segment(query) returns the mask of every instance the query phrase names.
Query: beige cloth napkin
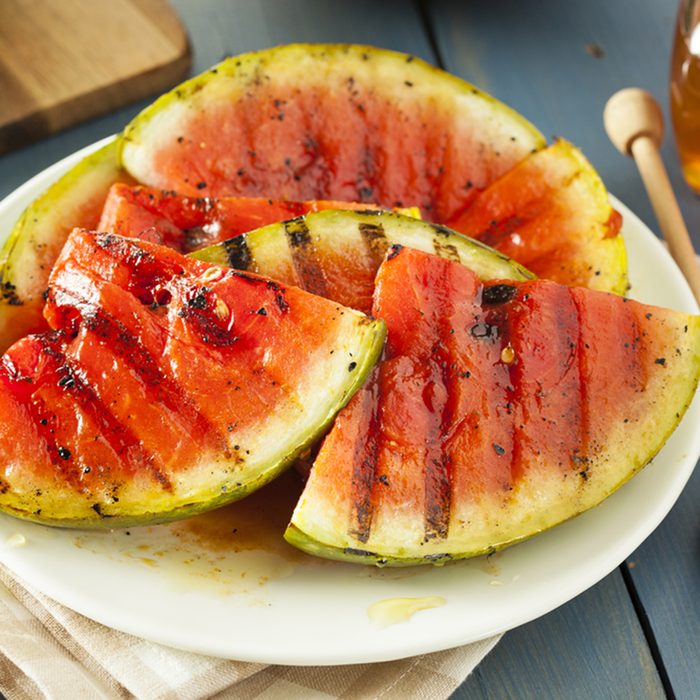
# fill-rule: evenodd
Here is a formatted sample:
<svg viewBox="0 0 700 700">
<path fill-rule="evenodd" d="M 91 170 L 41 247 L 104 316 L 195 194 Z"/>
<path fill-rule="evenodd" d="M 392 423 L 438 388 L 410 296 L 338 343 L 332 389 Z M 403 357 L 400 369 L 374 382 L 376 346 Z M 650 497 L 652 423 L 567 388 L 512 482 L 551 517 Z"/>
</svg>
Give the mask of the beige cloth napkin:
<svg viewBox="0 0 700 700">
<path fill-rule="evenodd" d="M 141 698 L 151 700 L 182 700 L 206 698 L 309 700 L 381 698 L 385 700 L 415 698 L 428 700 L 447 698 L 497 643 L 497 637 L 454 649 L 392 662 L 332 667 L 286 667 L 224 660 L 173 649 L 107 628 L 53 601 L 19 580 L 0 564 L 0 691 L 9 700 L 105 698 Z"/>
</svg>

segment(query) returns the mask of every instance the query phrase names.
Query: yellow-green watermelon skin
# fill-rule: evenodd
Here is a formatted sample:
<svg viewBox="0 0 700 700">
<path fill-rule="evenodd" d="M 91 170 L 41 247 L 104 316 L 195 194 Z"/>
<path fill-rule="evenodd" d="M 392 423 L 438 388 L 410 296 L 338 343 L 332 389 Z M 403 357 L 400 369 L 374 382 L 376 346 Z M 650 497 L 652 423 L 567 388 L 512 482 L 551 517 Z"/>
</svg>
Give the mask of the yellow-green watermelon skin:
<svg viewBox="0 0 700 700">
<path fill-rule="evenodd" d="M 377 274 L 373 313 L 387 323 L 388 339 L 383 361 L 367 384 L 340 413 L 317 458 L 286 535 L 291 543 L 320 556 L 386 565 L 434 563 L 486 553 L 530 537 L 598 504 L 642 468 L 664 444 L 693 398 L 700 370 L 700 317 L 643 305 L 611 294 L 571 288 L 546 281 L 482 281 L 464 266 L 416 250 L 393 248 Z"/>
</svg>

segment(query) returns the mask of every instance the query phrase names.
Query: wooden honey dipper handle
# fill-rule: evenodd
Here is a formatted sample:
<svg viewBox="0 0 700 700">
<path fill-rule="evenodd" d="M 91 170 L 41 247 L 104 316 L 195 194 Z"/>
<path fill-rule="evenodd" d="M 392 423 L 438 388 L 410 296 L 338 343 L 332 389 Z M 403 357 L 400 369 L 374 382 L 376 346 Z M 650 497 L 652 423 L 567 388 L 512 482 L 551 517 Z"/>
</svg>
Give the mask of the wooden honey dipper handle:
<svg viewBox="0 0 700 700">
<path fill-rule="evenodd" d="M 619 151 L 634 158 L 664 237 L 669 246 L 669 251 L 687 280 L 696 299 L 700 304 L 700 271 L 691 240 L 659 152 L 659 147 L 663 139 L 663 117 L 660 107 L 652 95 L 638 88 L 626 88 L 614 94 L 607 102 L 604 112 L 604 124 L 609 137 Z"/>
</svg>

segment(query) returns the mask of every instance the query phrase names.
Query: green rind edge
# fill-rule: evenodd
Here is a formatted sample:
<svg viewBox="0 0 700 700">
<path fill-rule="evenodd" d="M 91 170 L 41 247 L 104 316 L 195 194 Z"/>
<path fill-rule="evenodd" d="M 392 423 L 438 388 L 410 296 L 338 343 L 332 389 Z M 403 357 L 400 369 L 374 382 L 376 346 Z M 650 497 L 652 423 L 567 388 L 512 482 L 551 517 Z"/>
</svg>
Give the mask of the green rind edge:
<svg viewBox="0 0 700 700">
<path fill-rule="evenodd" d="M 65 193 L 73 190 L 79 182 L 97 168 L 108 165 L 110 161 L 114 164 L 115 173 L 120 171 L 117 155 L 120 141 L 119 136 L 115 138 L 101 148 L 82 159 L 28 205 L 18 219 L 0 251 L 0 283 L 11 281 L 11 277 L 6 272 L 11 269 L 12 259 L 19 249 L 20 244 L 26 244 L 31 234 L 31 226 L 29 219 L 38 215 L 45 214 L 60 205 L 60 200 Z"/>
<path fill-rule="evenodd" d="M 117 156 L 119 137 L 115 137 L 110 142 L 84 158 L 64 174 L 28 205 L 18 219 L 0 251 L 0 352 L 22 336 L 41 327 L 42 294 L 48 283 L 49 274 L 54 260 L 42 260 L 41 255 L 44 248 L 60 247 L 67 237 L 65 226 L 65 209 L 79 213 L 102 189 L 106 192 L 113 183 L 128 176 L 119 166 Z M 74 221 L 78 227 L 86 222 Z"/>
<path fill-rule="evenodd" d="M 382 224 L 389 223 L 383 228 L 389 242 L 401 244 L 402 235 L 392 231 L 390 224 L 395 222 L 402 226 L 411 227 L 415 232 L 424 231 L 427 240 L 430 231 L 433 235 L 433 241 L 436 237 L 448 242 L 453 242 L 498 261 L 510 274 L 503 279 L 524 280 L 536 279 L 535 275 L 513 259 L 479 241 L 441 225 L 389 211 L 324 210 L 307 214 L 288 221 L 275 223 L 249 232 L 237 237 L 249 243 L 249 248 L 254 250 L 259 246 L 255 242 L 279 238 L 286 241 L 285 225 L 291 222 L 306 222 L 313 235 L 318 235 L 317 229 L 321 227 L 325 221 L 334 224 L 347 222 L 348 226 L 374 220 Z M 231 266 L 226 250 L 226 242 L 224 241 L 195 252 L 189 256 L 205 262 Z M 483 277 L 483 268 L 480 272 L 475 266 L 473 270 L 476 274 Z M 259 273 L 267 274 L 264 269 Z"/>
<path fill-rule="evenodd" d="M 337 414 L 346 404 L 363 383 L 381 355 L 386 336 L 386 324 L 379 319 L 365 317 L 366 321 L 358 317 L 358 322 L 366 327 L 366 338 L 367 352 L 363 354 L 356 369 L 352 374 L 352 381 L 344 387 L 337 403 L 323 422 L 307 434 L 279 461 L 260 473 L 258 477 L 244 484 L 238 489 L 229 490 L 226 494 L 206 502 L 189 504 L 168 511 L 143 513 L 136 516 L 99 516 L 94 519 L 59 519 L 38 517 L 31 513 L 16 510 L 5 505 L 0 505 L 0 511 L 18 518 L 56 527 L 90 529 L 108 529 L 161 524 L 201 514 L 241 499 L 270 482 L 287 468 L 292 465 L 296 458 L 322 437 L 332 424 Z"/>
<path fill-rule="evenodd" d="M 288 543 L 309 554 L 328 559 L 353 563 L 372 564 L 382 567 L 400 567 L 431 564 L 441 566 L 451 561 L 475 557 L 495 552 L 524 541 L 549 530 L 597 507 L 638 473 L 656 457 L 678 426 L 692 402 L 700 380 L 700 316 L 688 316 L 688 326 L 695 338 L 690 375 L 685 374 L 690 380 L 686 385 L 685 397 L 681 408 L 674 407 L 675 420 L 671 421 L 668 428 L 651 447 L 643 458 L 635 460 L 617 483 L 602 493 L 597 502 L 590 506 L 574 512 L 558 521 L 523 535 L 472 550 L 434 554 L 423 557 L 408 556 L 402 557 L 383 555 L 378 551 L 361 550 L 350 547 L 341 547 L 319 541 L 295 524 L 294 515 L 283 536 Z"/>
</svg>

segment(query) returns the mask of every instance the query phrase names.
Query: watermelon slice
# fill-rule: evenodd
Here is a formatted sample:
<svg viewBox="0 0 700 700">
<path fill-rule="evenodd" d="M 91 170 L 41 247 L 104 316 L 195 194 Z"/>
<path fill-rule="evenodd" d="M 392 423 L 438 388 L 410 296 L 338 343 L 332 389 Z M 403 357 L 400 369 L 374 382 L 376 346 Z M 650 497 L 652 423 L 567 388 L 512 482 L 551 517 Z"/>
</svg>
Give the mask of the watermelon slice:
<svg viewBox="0 0 700 700">
<path fill-rule="evenodd" d="M 541 277 L 572 286 L 579 286 L 622 294 L 628 290 L 625 244 L 619 233 L 622 218 L 611 207 L 606 189 L 596 172 L 578 149 L 565 140 L 558 140 L 555 144 L 532 155 L 492 184 L 476 198 L 466 210 L 453 217 L 448 223 L 451 228 L 478 239 L 514 258 Z"/>
<path fill-rule="evenodd" d="M 464 266 L 424 253 L 394 246 L 378 273 L 373 312 L 387 322 L 388 338 L 383 362 L 338 418 L 321 449 L 285 536 L 291 543 L 315 555 L 358 562 L 395 565 L 434 563 L 491 552 L 545 530 L 601 502 L 652 458 L 672 432 L 692 398 L 700 372 L 700 318 L 644 305 L 614 295 L 562 286 L 546 281 L 481 281 Z"/>
<path fill-rule="evenodd" d="M 0 363 L 0 510 L 54 526 L 111 527 L 160 522 L 201 512 L 237 499 L 265 484 L 319 437 L 377 360 L 384 340 L 384 324 L 334 303 L 271 280 L 189 259 L 171 250 L 146 242 L 76 230 L 70 237 L 52 273 L 45 315 L 55 332 L 28 336 L 11 347 Z"/>
<path fill-rule="evenodd" d="M 445 222 L 469 203 L 476 194 L 545 142 L 541 134 L 519 114 L 469 84 L 414 57 L 366 46 L 301 44 L 284 46 L 230 58 L 158 99 L 125 128 L 121 159 L 127 170 L 143 184 L 196 196 L 244 196 L 301 201 L 310 200 L 373 201 L 385 207 L 418 206 L 427 218 Z"/>
<path fill-rule="evenodd" d="M 142 186 L 132 187 L 118 182 L 110 190 L 98 226 L 99 231 L 130 237 L 145 237 L 184 253 L 189 253 L 272 223 L 290 219 L 310 212 L 330 209 L 363 210 L 371 209 L 372 205 L 362 203 L 327 201 L 322 200 L 301 202 L 279 201 L 263 198 L 228 197 L 220 198 L 182 196 L 173 191 L 165 191 Z"/>
<path fill-rule="evenodd" d="M 130 176 L 120 168 L 117 159 L 117 140 L 112 141 L 85 158 L 56 182 L 27 208 L 14 227 L 0 254 L 0 353 L 25 334 L 47 328 L 41 312 L 44 304 L 43 294 L 46 289 L 51 268 L 73 227 L 93 228 L 97 225 L 105 198 L 110 187 L 116 181 L 132 182 Z"/>
<path fill-rule="evenodd" d="M 371 212 L 331 211 L 312 213 L 289 221 L 273 224 L 222 243 L 193 253 L 192 257 L 209 262 L 258 273 L 297 286 L 369 314 L 371 310 L 375 276 L 387 250 L 394 244 L 410 246 L 466 265 L 483 279 L 504 278 L 519 280 L 532 279 L 533 275 L 517 263 L 491 248 L 446 228 L 392 212 L 380 211 Z"/>
</svg>

